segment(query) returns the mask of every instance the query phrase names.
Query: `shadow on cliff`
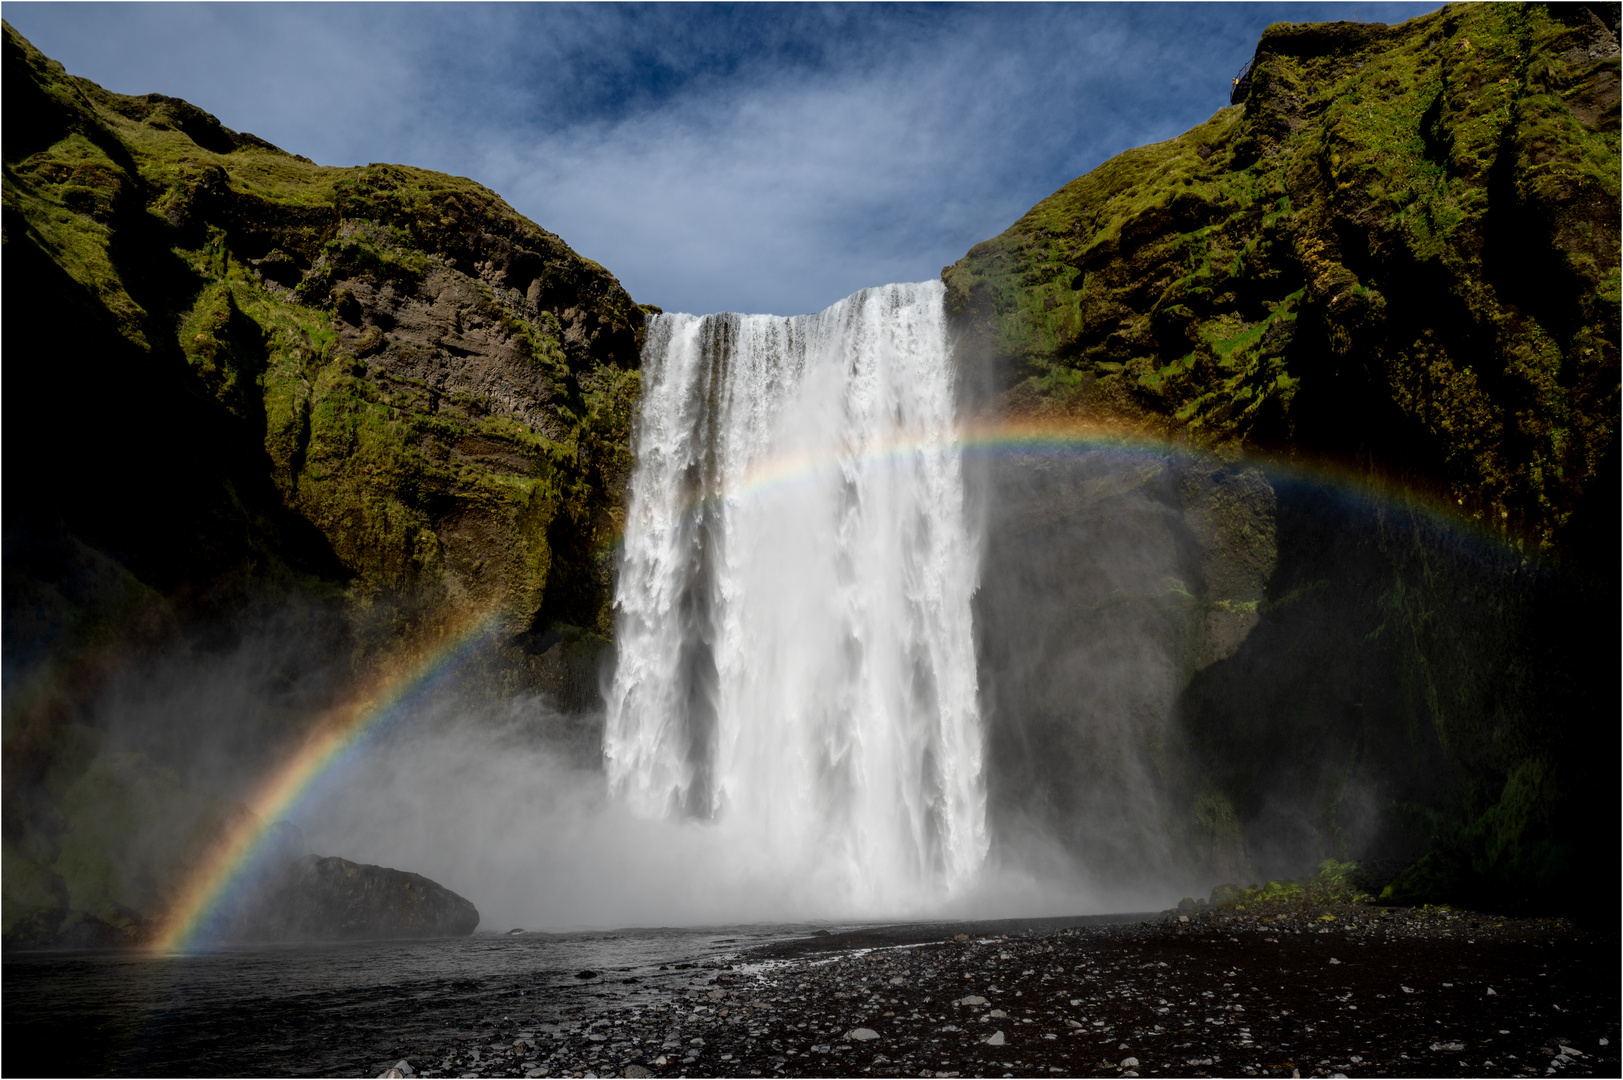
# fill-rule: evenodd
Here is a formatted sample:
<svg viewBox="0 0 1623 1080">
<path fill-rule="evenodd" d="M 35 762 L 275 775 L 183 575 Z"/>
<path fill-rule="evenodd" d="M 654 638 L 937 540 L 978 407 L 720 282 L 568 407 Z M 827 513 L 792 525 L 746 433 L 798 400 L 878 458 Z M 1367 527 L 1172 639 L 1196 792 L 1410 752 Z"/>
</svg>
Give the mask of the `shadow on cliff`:
<svg viewBox="0 0 1623 1080">
<path fill-rule="evenodd" d="M 1356 858 L 1364 864 L 1364 884 L 1395 902 L 1450 901 L 1488 910 L 1592 916 L 1604 905 L 1595 890 L 1578 886 L 1598 852 L 1617 848 L 1615 757 L 1618 750 L 1616 669 L 1616 593 L 1590 563 L 1541 561 L 1398 501 L 1350 496 L 1298 481 L 1278 482 L 1279 563 L 1259 622 L 1235 654 L 1197 673 L 1180 696 L 1177 710 L 1197 776 L 1229 797 L 1242 823 L 1256 877 L 1286 876 L 1323 857 Z"/>
<path fill-rule="evenodd" d="M 1589 915 L 1600 901 L 1595 891 L 1572 886 L 1598 850 L 1615 850 L 1616 658 L 1615 590 L 1597 562 L 1542 562 L 1406 499 L 1170 453 L 1091 449 L 1000 455 L 982 468 L 988 533 L 977 619 L 991 817 L 998 851 L 1017 862 L 1027 850 L 1052 873 L 1059 851 L 1079 894 L 1139 895 L 1158 905 L 1215 885 L 1307 876 L 1323 858 L 1360 861 L 1364 886 L 1396 902 L 1459 902 L 1494 910 Z"/>
</svg>

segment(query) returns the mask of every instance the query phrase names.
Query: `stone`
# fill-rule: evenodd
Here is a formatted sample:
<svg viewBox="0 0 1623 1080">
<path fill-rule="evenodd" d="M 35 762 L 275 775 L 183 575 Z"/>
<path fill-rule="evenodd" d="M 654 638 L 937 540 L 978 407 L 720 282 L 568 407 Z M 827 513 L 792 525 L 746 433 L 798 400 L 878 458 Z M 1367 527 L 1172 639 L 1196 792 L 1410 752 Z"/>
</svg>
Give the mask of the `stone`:
<svg viewBox="0 0 1623 1080">
<path fill-rule="evenodd" d="M 846 1038 L 855 1041 L 862 1042 L 874 1040 L 880 1037 L 878 1032 L 872 1029 L 859 1027 L 851 1030 L 847 1033 Z"/>
<path fill-rule="evenodd" d="M 402 1080 L 404 1074 L 397 1068 L 391 1067 L 378 1075 L 378 1080 Z"/>
<path fill-rule="evenodd" d="M 961 943 L 969 941 L 971 937 L 966 933 L 960 933 L 953 936 L 953 941 Z"/>
<path fill-rule="evenodd" d="M 1066 1018 L 1065 1023 L 1067 1027 L 1073 1029 L 1083 1029 L 1085 1025 L 1073 1019 Z"/>
<path fill-rule="evenodd" d="M 989 1003 L 986 998 L 976 995 L 969 995 L 958 1000 L 962 1005 L 975 1006 L 985 1005 Z"/>
<path fill-rule="evenodd" d="M 237 941 L 303 941 L 449 937 L 470 935 L 479 925 L 479 913 L 471 902 L 435 882 L 414 873 L 332 857 L 305 855 L 288 860 L 277 873 L 264 880 L 233 914 L 226 938 Z"/>
<path fill-rule="evenodd" d="M 1135 1057 L 1129 1056 L 1121 1061 L 1120 1066 L 1122 1069 L 1137 1068 L 1139 1065 L 1139 1060 Z"/>
<path fill-rule="evenodd" d="M 982 1040 L 986 1045 L 995 1046 L 1003 1046 L 1007 1041 L 1003 1031 L 999 1030 Z"/>
<path fill-rule="evenodd" d="M 625 1067 L 621 1073 L 622 1077 L 629 1078 L 645 1078 L 653 1075 L 652 1070 L 640 1065 L 633 1064 Z"/>
<path fill-rule="evenodd" d="M 1340 965 L 1342 962 L 1338 959 L 1334 957 L 1331 957 L 1328 962 L 1332 965 Z"/>
</svg>

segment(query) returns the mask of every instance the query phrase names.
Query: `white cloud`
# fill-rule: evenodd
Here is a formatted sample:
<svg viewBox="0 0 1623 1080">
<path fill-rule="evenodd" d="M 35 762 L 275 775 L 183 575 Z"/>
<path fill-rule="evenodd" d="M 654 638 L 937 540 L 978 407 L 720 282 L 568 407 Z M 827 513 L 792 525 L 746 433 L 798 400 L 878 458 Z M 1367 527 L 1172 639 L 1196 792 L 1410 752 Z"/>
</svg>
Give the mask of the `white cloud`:
<svg viewBox="0 0 1623 1080">
<path fill-rule="evenodd" d="M 393 160 L 473 177 L 617 275 L 637 299 L 674 309 L 812 311 L 862 286 L 930 277 L 1070 179 L 1123 148 L 1167 138 L 1203 120 L 1226 101 L 1227 80 L 1269 20 L 1346 17 L 1347 5 L 1073 5 L 754 7 L 599 5 L 12 4 L 7 18 L 71 70 L 124 93 L 156 90 L 193 101 L 234 126 L 331 165 Z M 1359 5 L 1365 17 L 1393 20 L 1422 12 L 1428 5 Z"/>
</svg>

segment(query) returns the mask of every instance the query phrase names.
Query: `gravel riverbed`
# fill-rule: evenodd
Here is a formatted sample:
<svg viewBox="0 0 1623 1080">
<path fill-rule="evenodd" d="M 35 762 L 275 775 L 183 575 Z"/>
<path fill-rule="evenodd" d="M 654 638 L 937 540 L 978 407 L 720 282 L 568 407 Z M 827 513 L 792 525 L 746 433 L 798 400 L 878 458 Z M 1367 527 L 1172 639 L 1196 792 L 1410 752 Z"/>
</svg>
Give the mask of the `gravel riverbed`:
<svg viewBox="0 0 1623 1080">
<path fill-rule="evenodd" d="M 579 1077 L 640 1076 L 1440 1076 L 1619 1075 L 1618 937 L 1579 929 L 1563 921 L 1501 918 L 1444 909 L 1412 909 L 1343 904 L 1247 914 L 1223 908 L 1169 913 L 1124 924 L 1055 919 L 828 931 L 651 971 L 579 972 L 578 989 L 535 993 L 518 1009 L 483 1021 L 478 1032 L 447 1041 L 413 1040 L 394 1061 L 375 1061 L 362 1075 Z"/>
</svg>

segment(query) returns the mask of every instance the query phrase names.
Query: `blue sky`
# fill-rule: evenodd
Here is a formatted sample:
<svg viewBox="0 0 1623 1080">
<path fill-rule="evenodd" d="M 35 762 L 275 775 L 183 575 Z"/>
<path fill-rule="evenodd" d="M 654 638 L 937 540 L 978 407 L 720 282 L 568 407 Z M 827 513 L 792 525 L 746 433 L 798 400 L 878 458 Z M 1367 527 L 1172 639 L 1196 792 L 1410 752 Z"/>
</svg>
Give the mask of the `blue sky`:
<svg viewBox="0 0 1623 1080">
<path fill-rule="evenodd" d="M 7 2 L 6 20 L 71 71 L 122 93 L 160 92 L 189 99 L 226 123 L 326 164 L 401 162 L 473 177 L 617 276 L 636 299 L 672 310 L 810 312 L 869 284 L 929 278 L 1057 188 L 1122 150 L 1175 136 L 1225 106 L 1229 81 L 1269 22 L 1341 19 L 1398 22 L 1441 6 L 1423 3 L 863 5 L 279 4 L 56 4 Z"/>
</svg>

